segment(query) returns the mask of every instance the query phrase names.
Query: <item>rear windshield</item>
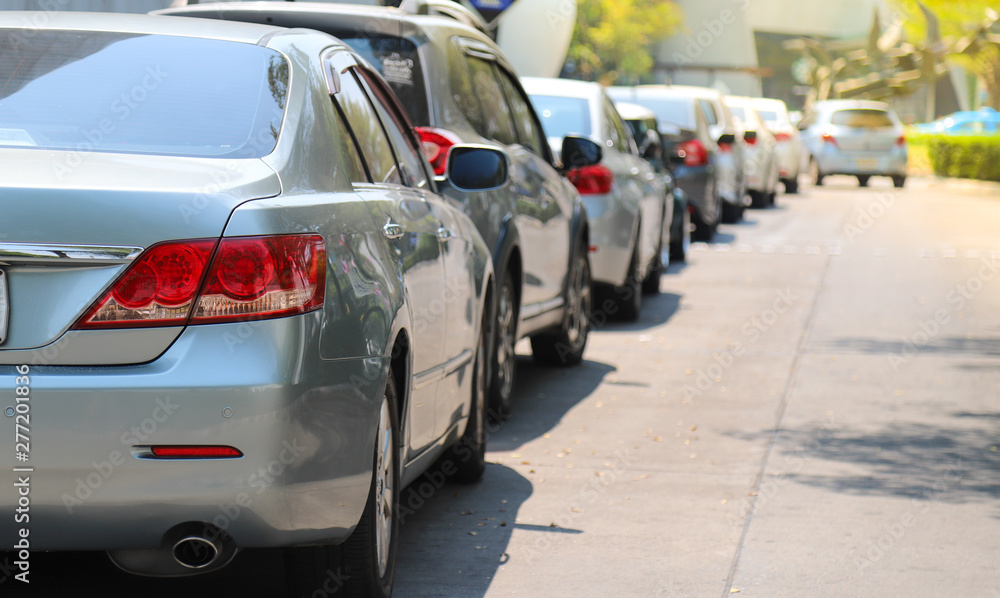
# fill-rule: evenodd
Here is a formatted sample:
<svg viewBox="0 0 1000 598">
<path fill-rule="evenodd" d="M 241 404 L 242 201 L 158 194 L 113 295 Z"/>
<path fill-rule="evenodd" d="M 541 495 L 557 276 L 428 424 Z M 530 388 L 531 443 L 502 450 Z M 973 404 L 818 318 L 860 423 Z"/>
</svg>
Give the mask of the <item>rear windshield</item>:
<svg viewBox="0 0 1000 598">
<path fill-rule="evenodd" d="M 252 44 L 183 37 L 107 32 L 45 31 L 24 32 L 0 29 L 0 146 L 202 157 L 262 157 L 273 150 L 280 129 L 288 81 L 288 67 L 283 57 L 275 51 Z"/>
<path fill-rule="evenodd" d="M 653 111 L 656 115 L 659 124 L 673 124 L 688 130 L 694 130 L 696 126 L 691 100 L 684 98 L 643 98 L 635 102 Z"/>
<path fill-rule="evenodd" d="M 736 118 L 746 123 L 746 110 L 742 107 L 736 107 L 730 106 L 730 110 L 732 115 Z"/>
<path fill-rule="evenodd" d="M 831 117 L 831 124 L 855 128 L 886 128 L 894 126 L 893 122 L 886 111 L 877 109 L 849 109 L 834 112 Z"/>
<path fill-rule="evenodd" d="M 764 110 L 758 110 L 760 115 L 763 120 L 769 123 L 774 123 L 779 121 L 779 116 L 778 112 L 774 111 Z"/>
<path fill-rule="evenodd" d="M 375 67 L 386 80 L 397 96 L 413 124 L 417 126 L 425 126 L 430 124 L 430 119 L 421 64 L 416 45 L 408 39 L 389 36 L 360 35 L 356 32 L 338 32 L 337 35 Z"/>
<path fill-rule="evenodd" d="M 550 138 L 561 138 L 571 134 L 587 137 L 592 133 L 589 103 L 586 99 L 539 95 L 531 95 L 530 98 L 541 121 L 546 136 Z"/>
</svg>

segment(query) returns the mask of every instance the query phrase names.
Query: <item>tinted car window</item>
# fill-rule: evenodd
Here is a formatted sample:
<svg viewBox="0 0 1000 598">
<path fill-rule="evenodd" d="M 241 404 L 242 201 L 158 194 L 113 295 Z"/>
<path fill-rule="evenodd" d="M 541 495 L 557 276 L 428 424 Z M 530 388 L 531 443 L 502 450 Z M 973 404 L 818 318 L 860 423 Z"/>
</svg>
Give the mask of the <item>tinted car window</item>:
<svg viewBox="0 0 1000 598">
<path fill-rule="evenodd" d="M 611 142 L 622 152 L 627 153 L 632 152 L 632 145 L 630 141 L 631 138 L 610 100 L 605 99 L 604 106 L 605 116 L 609 125 Z"/>
<path fill-rule="evenodd" d="M 587 137 L 592 133 L 589 104 L 586 99 L 539 95 L 532 95 L 531 99 L 541 120 L 543 128 L 547 137 L 561 138 L 571 134 Z"/>
<path fill-rule="evenodd" d="M 831 118 L 831 124 L 856 128 L 885 128 L 894 126 L 892 120 L 884 110 L 872 109 L 850 109 L 848 110 L 840 110 L 832 113 Z"/>
<path fill-rule="evenodd" d="M 341 90 L 335 97 L 354 133 L 373 181 L 377 183 L 387 183 L 402 184 L 402 180 L 384 130 L 368 98 L 352 73 L 341 76 Z"/>
<path fill-rule="evenodd" d="M 734 117 L 743 121 L 746 122 L 746 110 L 742 107 L 730 107 L 730 111 Z"/>
<path fill-rule="evenodd" d="M 341 146 L 343 151 L 342 154 L 348 168 L 348 173 L 352 182 L 359 183 L 371 182 L 360 155 L 360 151 L 341 110 L 335 103 L 334 105 L 337 121 L 337 141 Z"/>
<path fill-rule="evenodd" d="M 30 37 L 9 29 L 0 34 L 0 146 L 205 157 L 261 157 L 273 151 L 281 125 L 288 82 L 288 66 L 281 54 L 258 45 L 185 37 L 107 32 L 34 31 Z M 205 55 L 226 66 L 222 69 L 205 69 Z"/>
<path fill-rule="evenodd" d="M 515 84 L 511 76 L 502 69 L 498 69 L 499 78 L 501 85 L 504 89 L 514 117 L 514 123 L 521 144 L 539 155 L 544 155 L 545 139 L 544 133 L 539 129 L 529 103 Z"/>
<path fill-rule="evenodd" d="M 356 32 L 345 33 L 338 36 L 367 60 L 383 76 L 399 99 L 411 121 L 418 125 L 426 125 L 430 123 L 427 98 L 420 58 L 416 45 L 408 39 L 388 36 L 358 36 Z"/>
<path fill-rule="evenodd" d="M 504 99 L 503 93 L 497 79 L 491 62 L 471 56 L 467 56 L 474 92 L 478 98 L 482 107 L 483 121 L 482 125 L 477 131 L 484 137 L 509 145 L 517 143 L 517 138 L 512 120 L 510 109 Z"/>
<path fill-rule="evenodd" d="M 428 184 L 428 176 L 424 166 L 425 159 L 412 138 L 404 132 L 410 129 L 409 125 L 395 109 L 394 103 L 389 90 L 384 89 L 382 85 L 370 74 L 359 70 L 363 84 L 373 100 L 374 105 L 389 135 L 395 155 L 398 159 L 400 168 L 407 184 L 419 188 L 425 188 Z"/>
<path fill-rule="evenodd" d="M 759 114 L 765 121 L 769 123 L 776 122 L 779 120 L 779 116 L 777 112 L 773 111 L 765 110 L 759 110 Z M 734 111 L 735 114 L 735 108 Z"/>
</svg>

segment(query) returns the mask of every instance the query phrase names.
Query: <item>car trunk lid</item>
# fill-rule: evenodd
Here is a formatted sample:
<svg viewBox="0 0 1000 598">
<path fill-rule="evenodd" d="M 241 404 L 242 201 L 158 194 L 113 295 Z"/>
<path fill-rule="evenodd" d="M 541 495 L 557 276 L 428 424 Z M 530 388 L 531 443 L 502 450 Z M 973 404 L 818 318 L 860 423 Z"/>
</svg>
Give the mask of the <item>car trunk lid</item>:
<svg viewBox="0 0 1000 598">
<path fill-rule="evenodd" d="M 8 326 L 0 350 L 0 361 L 6 363 L 31 357 L 20 353 L 46 347 L 60 339 L 132 262 L 136 255 L 151 245 L 168 240 L 220 237 L 234 208 L 245 201 L 277 195 L 281 187 L 276 173 L 259 159 L 226 160 L 102 153 L 83 153 L 41 150 L 0 149 L 0 159 L 6 166 L 4 179 L 0 185 L 0 214 L 4 215 L 0 232 L 0 267 L 7 281 Z M 142 362 L 164 351 L 180 331 L 176 327 L 174 334 L 142 329 L 73 332 L 73 350 L 63 351 L 63 358 L 51 357 L 45 363 L 62 363 L 69 354 L 72 362 Z M 93 350 L 113 342 L 115 337 L 131 338 L 144 349 L 131 355 L 120 353 L 110 359 L 85 359 L 86 338 L 94 339 Z"/>
</svg>

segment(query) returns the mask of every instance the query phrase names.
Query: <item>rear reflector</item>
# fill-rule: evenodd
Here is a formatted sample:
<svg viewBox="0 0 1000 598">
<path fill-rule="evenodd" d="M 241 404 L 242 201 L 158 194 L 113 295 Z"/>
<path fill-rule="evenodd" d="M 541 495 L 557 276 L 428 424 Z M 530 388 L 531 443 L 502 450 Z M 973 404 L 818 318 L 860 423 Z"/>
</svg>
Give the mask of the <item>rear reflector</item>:
<svg viewBox="0 0 1000 598">
<path fill-rule="evenodd" d="M 326 257 L 324 240 L 318 235 L 277 235 L 276 236 L 223 238 L 215 252 L 217 240 L 209 239 L 166 242 L 149 247 L 80 319 L 73 329 L 98 329 L 166 326 L 271 318 L 308 312 L 322 307 L 325 294 Z"/>
<path fill-rule="evenodd" d="M 207 446 L 191 445 L 169 445 L 167 446 L 152 446 L 148 448 L 149 452 L 153 458 L 168 459 L 206 459 L 229 458 L 239 458 L 243 456 L 242 452 L 235 448 L 230 446 L 217 446 L 211 445 Z"/>
</svg>

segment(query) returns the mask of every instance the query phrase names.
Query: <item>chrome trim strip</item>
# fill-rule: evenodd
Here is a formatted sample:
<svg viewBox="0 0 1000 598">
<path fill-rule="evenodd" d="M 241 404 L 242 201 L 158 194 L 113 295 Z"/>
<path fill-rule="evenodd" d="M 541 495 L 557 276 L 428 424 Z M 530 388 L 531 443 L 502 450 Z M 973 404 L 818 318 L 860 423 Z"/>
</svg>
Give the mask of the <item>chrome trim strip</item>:
<svg viewBox="0 0 1000 598">
<path fill-rule="evenodd" d="M 527 320 L 562 307 L 564 304 L 564 300 L 561 296 L 547 301 L 529 305 L 522 307 L 521 312 L 521 320 Z"/>
<path fill-rule="evenodd" d="M 126 263 L 134 259 L 143 252 L 143 247 L 121 246 L 74 245 L 39 244 L 21 243 L 0 243 L 0 265 L 23 264 L 70 264 L 83 265 L 88 262 L 99 262 L 109 264 L 117 264 Z"/>
<path fill-rule="evenodd" d="M 472 361 L 473 355 L 471 350 L 466 349 L 458 356 L 444 363 L 414 375 L 413 377 L 412 386 L 414 390 L 422 388 L 441 380 Z"/>
</svg>

